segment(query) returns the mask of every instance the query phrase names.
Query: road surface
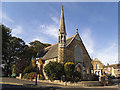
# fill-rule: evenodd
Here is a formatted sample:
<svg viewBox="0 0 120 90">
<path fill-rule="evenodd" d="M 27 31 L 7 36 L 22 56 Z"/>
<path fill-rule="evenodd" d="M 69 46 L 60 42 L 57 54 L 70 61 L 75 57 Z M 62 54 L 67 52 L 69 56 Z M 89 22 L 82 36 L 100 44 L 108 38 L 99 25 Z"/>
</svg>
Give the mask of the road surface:
<svg viewBox="0 0 120 90">
<path fill-rule="evenodd" d="M 45 83 L 38 82 L 38 85 L 36 86 L 34 81 L 21 80 L 14 78 L 2 77 L 4 78 L 0 78 L 0 85 L 2 86 L 2 90 L 19 90 L 17 89 L 21 90 L 25 89 L 26 90 L 120 90 L 118 87 L 119 86 L 107 86 L 93 87 L 80 87 L 76 86 L 78 87 L 74 86 L 66 86 L 57 84 Z"/>
</svg>

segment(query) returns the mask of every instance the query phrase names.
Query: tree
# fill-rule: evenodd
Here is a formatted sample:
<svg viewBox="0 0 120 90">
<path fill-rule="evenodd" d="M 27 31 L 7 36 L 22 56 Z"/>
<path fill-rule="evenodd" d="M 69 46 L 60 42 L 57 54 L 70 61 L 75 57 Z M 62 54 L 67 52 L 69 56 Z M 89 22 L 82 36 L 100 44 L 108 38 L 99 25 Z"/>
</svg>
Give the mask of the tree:
<svg viewBox="0 0 120 90">
<path fill-rule="evenodd" d="M 26 43 L 21 39 L 16 37 L 12 37 L 11 34 L 11 29 L 10 29 L 7 27 L 3 25 L 2 26 L 2 64 L 4 64 L 5 65 L 3 69 L 2 70 L 7 77 L 9 73 L 10 75 L 12 72 L 12 65 L 16 63 L 15 62 L 18 60 L 21 60 L 27 58 L 25 54 L 27 50 L 28 46 L 24 44 Z"/>
<path fill-rule="evenodd" d="M 6 65 L 3 67 L 5 68 L 2 68 L 3 73 L 7 76 L 11 71 L 10 66 L 9 55 L 9 51 L 8 53 L 9 49 L 8 46 L 10 45 L 11 31 L 12 30 L 7 27 L 3 25 L 0 25 L 1 28 L 2 26 L 2 64 Z"/>
<path fill-rule="evenodd" d="M 29 66 L 29 62 L 28 64 L 27 60 L 18 60 L 15 65 L 15 72 L 18 76 L 18 74 L 23 72 L 26 67 Z"/>
<path fill-rule="evenodd" d="M 64 74 L 64 72 L 63 65 L 61 63 L 55 62 L 49 62 L 44 68 L 44 70 L 46 74 L 47 77 L 48 75 L 48 79 L 51 80 L 60 80 L 62 75 Z"/>
<path fill-rule="evenodd" d="M 7 77 L 9 73 L 10 74 L 12 73 L 12 69 L 13 63 L 14 65 L 17 61 L 22 60 L 27 60 L 30 64 L 32 57 L 36 57 L 36 55 L 39 49 L 39 52 L 41 52 L 43 48 L 48 46 L 51 44 L 43 44 L 42 42 L 38 41 L 30 42 L 30 46 L 26 45 L 24 41 L 20 38 L 16 37 L 13 37 L 11 34 L 11 29 L 10 29 L 7 27 L 3 25 L 0 25 L 0 26 L 2 29 L 2 64 L 4 64 L 4 68 L 2 68 L 2 70 Z"/>
<path fill-rule="evenodd" d="M 26 56 L 25 58 L 25 54 L 28 47 L 29 46 L 25 45 L 25 43 L 22 39 L 15 37 L 11 37 L 10 40 L 10 45 L 8 46 L 9 50 L 9 57 L 10 55 L 9 59 L 11 59 L 13 61 L 17 60 L 21 60 L 27 58 Z"/>
<path fill-rule="evenodd" d="M 36 57 L 37 53 L 40 53 L 43 49 L 44 48 L 51 45 L 52 44 L 45 44 L 37 40 L 34 41 L 29 43 L 30 45 L 29 50 L 30 50 L 34 51 L 32 53 L 33 57 Z"/>
<path fill-rule="evenodd" d="M 26 73 L 36 72 L 36 69 L 32 66 L 30 65 L 26 67 L 25 68 L 23 71 L 24 75 Z"/>
</svg>

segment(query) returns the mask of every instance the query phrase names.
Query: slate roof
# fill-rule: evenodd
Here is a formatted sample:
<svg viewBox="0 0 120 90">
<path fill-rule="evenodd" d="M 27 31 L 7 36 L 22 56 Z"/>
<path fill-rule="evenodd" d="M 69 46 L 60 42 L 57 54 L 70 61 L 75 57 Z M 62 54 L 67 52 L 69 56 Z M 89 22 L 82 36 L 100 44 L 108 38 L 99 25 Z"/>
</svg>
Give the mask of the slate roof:
<svg viewBox="0 0 120 90">
<path fill-rule="evenodd" d="M 54 44 L 43 49 L 42 51 L 39 55 L 39 57 L 41 57 L 45 60 L 53 58 L 58 57 L 58 43 L 57 43 L 55 44 Z M 74 35 L 66 39 L 66 46 L 68 46 L 77 34 Z"/>
</svg>

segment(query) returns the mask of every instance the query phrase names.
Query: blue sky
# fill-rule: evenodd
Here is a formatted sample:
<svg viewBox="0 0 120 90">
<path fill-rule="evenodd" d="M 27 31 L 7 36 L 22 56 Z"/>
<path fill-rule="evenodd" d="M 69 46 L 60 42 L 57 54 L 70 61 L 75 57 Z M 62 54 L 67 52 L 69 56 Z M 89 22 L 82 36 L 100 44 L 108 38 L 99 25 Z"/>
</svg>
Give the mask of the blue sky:
<svg viewBox="0 0 120 90">
<path fill-rule="evenodd" d="M 2 23 L 12 29 L 12 35 L 15 36 L 22 38 L 27 44 L 35 40 L 39 40 L 44 43 L 48 43 L 53 44 L 58 42 L 58 36 L 57 38 L 58 33 L 60 18 L 61 11 L 61 7 L 63 4 L 65 21 L 66 26 L 67 36 L 68 38 L 76 33 L 76 28 L 78 28 L 79 32 L 80 35 L 87 50 L 91 57 L 96 58 L 97 58 L 105 64 L 108 63 L 112 64 L 118 61 L 118 3 L 108 2 L 94 3 L 96 2 L 84 2 L 86 3 L 80 2 L 76 2 L 78 3 L 73 2 L 67 3 L 69 2 L 59 3 L 55 3 L 49 2 L 51 3 L 37 2 L 9 2 L 3 2 L 2 5 Z"/>
</svg>

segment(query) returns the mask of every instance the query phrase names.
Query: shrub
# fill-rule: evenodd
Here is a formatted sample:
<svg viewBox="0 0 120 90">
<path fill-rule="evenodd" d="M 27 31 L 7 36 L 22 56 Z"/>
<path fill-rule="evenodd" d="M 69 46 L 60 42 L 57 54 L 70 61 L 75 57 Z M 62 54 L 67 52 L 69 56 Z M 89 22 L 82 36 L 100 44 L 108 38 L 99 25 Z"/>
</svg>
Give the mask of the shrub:
<svg viewBox="0 0 120 90">
<path fill-rule="evenodd" d="M 30 80 L 35 79 L 36 75 L 36 72 L 30 72 L 32 73 L 27 73 L 23 75 L 23 79 L 32 79 Z"/>
<path fill-rule="evenodd" d="M 75 70 L 74 74 L 73 78 L 74 76 L 74 81 L 77 82 L 81 80 L 81 73 L 77 71 L 76 72 Z"/>
<path fill-rule="evenodd" d="M 45 80 L 45 77 L 44 76 L 40 74 L 39 76 L 39 80 Z"/>
<path fill-rule="evenodd" d="M 35 68 L 34 68 L 31 66 L 27 66 L 24 70 L 23 72 L 24 74 L 27 73 L 35 72 L 36 71 Z"/>
<path fill-rule="evenodd" d="M 99 81 L 99 76 L 95 74 L 92 75 L 92 80 L 95 81 Z"/>
<path fill-rule="evenodd" d="M 25 79 L 27 79 L 28 73 L 24 74 L 22 78 Z"/>
<path fill-rule="evenodd" d="M 48 75 L 48 79 L 52 81 L 53 80 L 60 80 L 62 75 L 63 75 L 64 71 L 63 66 L 61 63 L 55 62 L 49 62 L 44 68 L 44 70 L 46 74 L 47 77 Z"/>
<path fill-rule="evenodd" d="M 36 72 L 31 72 L 29 75 L 29 79 L 31 79 L 31 80 L 36 78 Z"/>
<path fill-rule="evenodd" d="M 64 68 L 65 74 L 67 81 L 71 81 L 73 78 L 74 74 L 75 66 L 73 62 L 68 62 L 64 64 Z"/>
</svg>

